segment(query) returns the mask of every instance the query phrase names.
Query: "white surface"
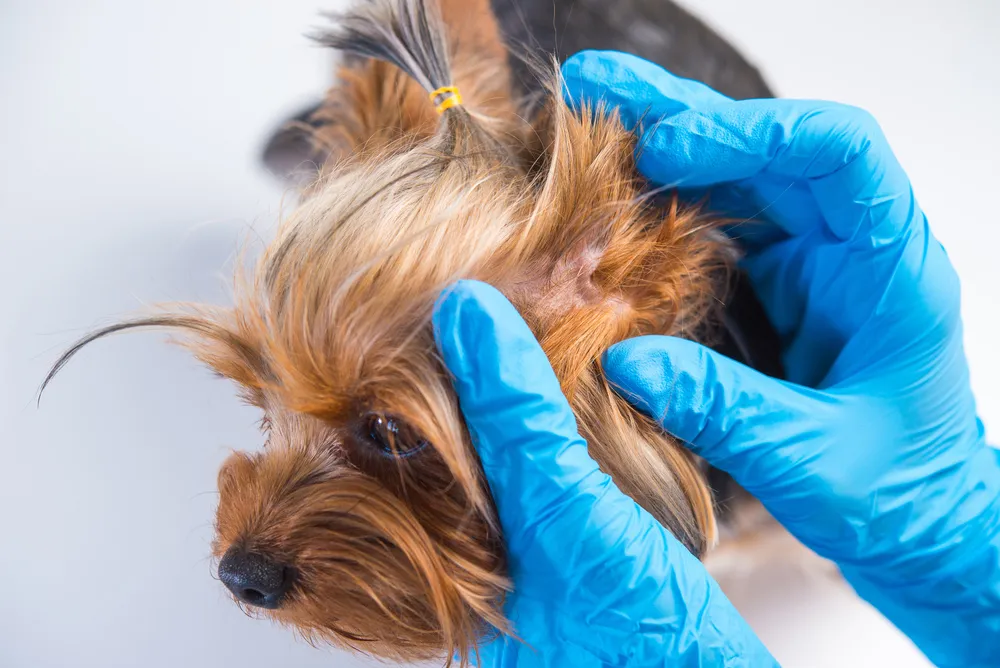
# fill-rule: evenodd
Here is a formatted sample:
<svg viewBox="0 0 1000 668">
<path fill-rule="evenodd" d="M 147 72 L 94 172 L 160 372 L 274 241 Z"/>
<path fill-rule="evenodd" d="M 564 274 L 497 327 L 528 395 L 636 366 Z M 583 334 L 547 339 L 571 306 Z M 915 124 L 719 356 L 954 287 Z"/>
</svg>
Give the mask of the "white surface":
<svg viewBox="0 0 1000 668">
<path fill-rule="evenodd" d="M 229 255 L 251 227 L 267 227 L 276 220 L 281 192 L 255 165 L 259 143 L 269 126 L 328 83 L 327 57 L 302 37 L 326 1 L 150 0 L 3 0 L 0 4 L 0 255 L 0 290 L 7 313 L 0 323 L 0 415 L 6 428 L 0 446 L 3 597 L 0 601 L 0 665 L 10 668 L 85 667 L 356 666 L 360 661 L 298 643 L 288 631 L 242 617 L 210 574 L 208 555 L 217 465 L 230 447 L 256 447 L 255 412 L 239 406 L 230 389 L 153 335 L 134 335 L 95 345 L 67 368 L 36 411 L 32 395 L 53 357 L 77 335 L 148 302 L 182 299 L 225 302 Z M 784 96 L 831 98 L 869 108 L 881 120 L 963 280 L 968 349 L 981 411 L 995 440 L 1000 429 L 1000 357 L 996 352 L 1000 233 L 994 223 L 1000 141 L 997 130 L 1000 3 L 990 0 L 919 1 L 688 0 L 687 4 L 745 47 Z M 863 605 L 829 584 L 804 584 L 779 565 L 756 581 L 759 591 L 734 595 L 785 667 L 925 666 L 913 649 Z"/>
</svg>

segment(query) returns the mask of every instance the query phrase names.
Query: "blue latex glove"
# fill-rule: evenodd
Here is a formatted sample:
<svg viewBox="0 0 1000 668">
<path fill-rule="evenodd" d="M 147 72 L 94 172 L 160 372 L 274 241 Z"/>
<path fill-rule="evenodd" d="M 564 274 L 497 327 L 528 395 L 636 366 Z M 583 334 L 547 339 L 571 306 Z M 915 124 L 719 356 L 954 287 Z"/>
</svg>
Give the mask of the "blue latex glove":
<svg viewBox="0 0 1000 668">
<path fill-rule="evenodd" d="M 731 230 L 750 241 L 744 266 L 783 342 L 788 383 L 770 379 L 693 343 L 664 337 L 644 337 L 619 344 L 606 355 L 605 371 L 622 393 L 716 466 L 730 473 L 803 543 L 836 562 L 855 589 L 899 627 L 939 666 L 1000 666 L 1000 463 L 997 452 L 988 447 L 976 411 L 962 344 L 958 279 L 943 248 L 932 235 L 907 179 L 875 121 L 862 110 L 830 103 L 774 100 L 735 102 L 699 84 L 675 77 L 651 63 L 623 54 L 587 51 L 570 59 L 562 69 L 571 100 L 604 100 L 620 109 L 627 124 L 641 123 L 640 170 L 654 182 L 709 195 L 714 205 L 768 218 L 770 224 L 740 224 Z"/>
<path fill-rule="evenodd" d="M 588 454 L 585 442 L 578 433 L 575 418 L 543 351 L 513 306 L 496 290 L 482 283 L 462 282 L 440 298 L 432 320 L 439 349 L 454 378 L 455 389 L 494 498 L 505 535 L 514 590 L 504 610 L 523 643 L 503 635 L 480 650 L 479 666 L 501 667 L 602 668 L 606 666 L 765 667 L 777 665 L 694 556 L 654 518 L 616 488 Z"/>
</svg>

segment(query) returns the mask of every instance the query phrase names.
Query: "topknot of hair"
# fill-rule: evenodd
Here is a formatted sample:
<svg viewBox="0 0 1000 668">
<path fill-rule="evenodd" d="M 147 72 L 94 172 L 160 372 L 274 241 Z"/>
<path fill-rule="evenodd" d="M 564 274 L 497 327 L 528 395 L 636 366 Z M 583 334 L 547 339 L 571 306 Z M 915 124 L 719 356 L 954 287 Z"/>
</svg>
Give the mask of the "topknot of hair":
<svg viewBox="0 0 1000 668">
<path fill-rule="evenodd" d="M 367 0 L 345 13 L 332 13 L 328 15 L 334 22 L 334 27 L 313 37 L 322 44 L 353 55 L 372 58 L 393 64 L 411 77 L 429 93 L 452 84 L 446 33 L 436 0 Z"/>
</svg>

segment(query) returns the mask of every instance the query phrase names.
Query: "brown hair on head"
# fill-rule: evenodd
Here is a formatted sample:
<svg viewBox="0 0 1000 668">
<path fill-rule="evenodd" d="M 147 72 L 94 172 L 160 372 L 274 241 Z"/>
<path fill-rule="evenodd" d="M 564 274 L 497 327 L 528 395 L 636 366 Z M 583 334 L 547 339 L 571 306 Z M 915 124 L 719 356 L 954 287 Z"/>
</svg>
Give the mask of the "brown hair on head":
<svg viewBox="0 0 1000 668">
<path fill-rule="evenodd" d="M 542 111 L 529 117 L 512 91 L 505 52 L 487 0 L 372 0 L 351 11 L 321 41 L 364 57 L 344 65 L 318 116 L 315 140 L 327 154 L 325 165 L 248 276 L 240 276 L 233 308 L 187 309 L 124 325 L 181 327 L 198 358 L 236 382 L 265 415 L 267 446 L 257 454 L 234 453 L 221 468 L 214 551 L 236 596 L 315 641 L 327 641 L 397 661 L 455 657 L 464 665 L 492 629 L 509 630 L 502 612 L 508 588 L 502 539 L 493 505 L 448 377 L 436 352 L 429 318 L 437 295 L 458 279 L 481 279 L 501 289 L 524 316 L 550 359 L 596 460 L 614 481 L 699 556 L 715 538 L 711 496 L 692 456 L 618 397 L 601 373 L 600 356 L 612 343 L 652 332 L 697 338 L 706 332 L 729 252 L 709 220 L 673 200 L 663 207 L 649 197 L 634 165 L 635 137 L 603 107 L 575 113 L 561 100 L 557 68 L 548 73 L 553 93 Z M 438 115 L 427 94 L 445 85 L 457 85 L 465 102 Z M 265 592 L 239 564 L 246 557 L 272 575 Z"/>
</svg>

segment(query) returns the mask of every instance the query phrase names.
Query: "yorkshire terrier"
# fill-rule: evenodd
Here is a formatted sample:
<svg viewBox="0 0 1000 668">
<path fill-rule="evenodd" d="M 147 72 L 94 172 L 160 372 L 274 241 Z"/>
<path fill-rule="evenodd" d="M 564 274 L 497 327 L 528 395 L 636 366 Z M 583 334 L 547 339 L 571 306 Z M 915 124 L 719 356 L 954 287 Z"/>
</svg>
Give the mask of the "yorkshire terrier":
<svg viewBox="0 0 1000 668">
<path fill-rule="evenodd" d="M 107 334 L 140 327 L 171 327 L 202 362 L 238 384 L 243 398 L 262 410 L 266 446 L 259 453 L 232 453 L 218 474 L 219 498 L 214 546 L 220 578 L 238 601 L 296 629 L 310 641 L 326 641 L 391 660 L 469 659 L 480 642 L 508 626 L 503 614 L 506 578 L 504 544 L 492 500 L 433 337 L 430 321 L 434 300 L 459 278 L 494 284 L 514 303 L 541 343 L 572 405 L 593 457 L 620 487 L 700 557 L 718 541 L 717 513 L 733 535 L 743 526 L 732 508 L 753 508 L 752 501 L 617 395 L 602 373 L 600 356 L 612 344 L 640 334 L 670 334 L 704 341 L 773 373 L 781 373 L 763 317 L 744 287 L 734 286 L 736 248 L 720 230 L 721 219 L 650 188 L 635 170 L 636 137 L 611 110 L 599 105 L 572 110 L 562 98 L 556 60 L 525 65 L 528 52 L 555 50 L 535 28 L 553 17 L 548 2 L 497 0 L 502 29 L 487 0 L 367 0 L 337 19 L 319 41 L 348 55 L 323 103 L 302 116 L 269 144 L 269 163 L 311 165 L 301 199 L 251 271 L 238 271 L 234 307 L 183 305 L 97 331 L 76 344 L 57 362 L 45 383 L 83 346 Z M 591 19 L 591 33 L 619 34 L 618 44 L 568 42 L 574 45 L 627 48 L 632 24 Z M 555 5 L 566 16 L 569 3 L 606 18 L 645 2 L 601 3 L 582 1 Z M 753 97 L 769 94 L 754 70 L 745 65 L 748 80 L 729 81 Z M 685 23 L 718 40 L 688 16 Z M 659 13 L 681 11 L 658 1 Z"/>
</svg>

